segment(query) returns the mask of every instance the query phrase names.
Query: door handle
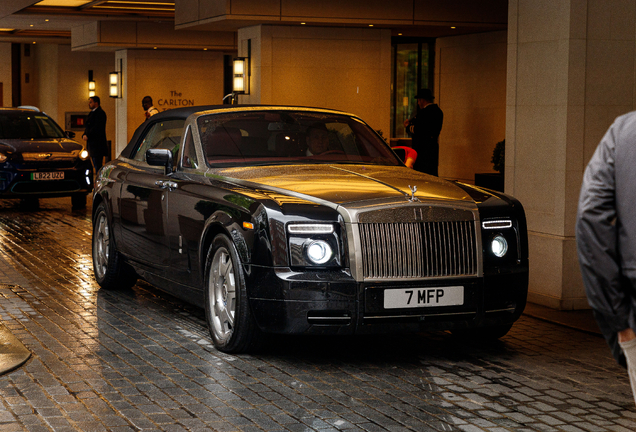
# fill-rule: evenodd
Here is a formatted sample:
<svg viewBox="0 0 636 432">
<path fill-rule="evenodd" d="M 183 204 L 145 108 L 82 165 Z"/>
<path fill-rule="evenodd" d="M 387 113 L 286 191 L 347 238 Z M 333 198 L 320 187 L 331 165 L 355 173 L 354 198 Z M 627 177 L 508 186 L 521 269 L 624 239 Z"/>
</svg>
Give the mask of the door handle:
<svg viewBox="0 0 636 432">
<path fill-rule="evenodd" d="M 168 188 L 169 190 L 173 190 L 177 188 L 178 184 L 175 182 L 171 181 L 167 181 L 157 180 L 155 183 L 155 185 L 160 187 L 161 188 Z"/>
</svg>

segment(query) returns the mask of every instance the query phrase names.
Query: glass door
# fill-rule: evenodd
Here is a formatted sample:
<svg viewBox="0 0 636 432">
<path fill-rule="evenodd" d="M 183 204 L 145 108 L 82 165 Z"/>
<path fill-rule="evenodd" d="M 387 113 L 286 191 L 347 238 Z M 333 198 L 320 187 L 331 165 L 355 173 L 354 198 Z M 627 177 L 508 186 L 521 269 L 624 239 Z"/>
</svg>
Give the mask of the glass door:
<svg viewBox="0 0 636 432">
<path fill-rule="evenodd" d="M 403 125 L 404 121 L 416 115 L 417 103 L 414 98 L 419 88 L 432 88 L 433 82 L 434 39 L 422 39 L 394 38 L 392 44 L 391 109 L 391 138 L 407 138 L 408 136 Z"/>
</svg>

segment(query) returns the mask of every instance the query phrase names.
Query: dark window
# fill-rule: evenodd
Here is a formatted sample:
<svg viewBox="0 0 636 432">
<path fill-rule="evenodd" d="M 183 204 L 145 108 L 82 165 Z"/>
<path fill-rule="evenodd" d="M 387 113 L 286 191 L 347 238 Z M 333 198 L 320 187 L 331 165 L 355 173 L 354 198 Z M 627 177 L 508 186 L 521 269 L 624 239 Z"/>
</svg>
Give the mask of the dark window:
<svg viewBox="0 0 636 432">
<path fill-rule="evenodd" d="M 195 169 L 198 168 L 198 161 L 196 153 L 196 149 L 194 145 L 192 132 L 190 127 L 188 127 L 184 143 L 183 156 L 182 167 Z"/>
<path fill-rule="evenodd" d="M 137 149 L 132 156 L 134 160 L 146 162 L 146 151 L 149 149 L 167 149 L 171 150 L 175 159 L 178 153 L 181 136 L 185 120 L 179 119 L 177 120 L 168 120 L 155 123 L 150 129 Z"/>
<path fill-rule="evenodd" d="M 34 112 L 32 113 L 0 113 L 0 138 L 5 139 L 34 139 L 61 138 L 65 137 L 64 132 L 52 119 L 41 113 Z"/>
<path fill-rule="evenodd" d="M 198 126 L 204 155 L 208 166 L 234 166 L 305 163 L 399 165 L 399 161 L 386 144 L 374 131 L 358 119 L 343 115 L 305 111 L 252 111 L 242 113 L 212 114 L 199 117 Z"/>
</svg>

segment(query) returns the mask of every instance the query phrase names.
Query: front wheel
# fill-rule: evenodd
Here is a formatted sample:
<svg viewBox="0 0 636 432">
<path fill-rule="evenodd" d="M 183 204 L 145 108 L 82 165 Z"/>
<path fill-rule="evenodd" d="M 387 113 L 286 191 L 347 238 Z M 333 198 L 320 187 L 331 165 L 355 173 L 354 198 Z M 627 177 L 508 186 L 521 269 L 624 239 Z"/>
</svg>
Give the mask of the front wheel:
<svg viewBox="0 0 636 432">
<path fill-rule="evenodd" d="M 224 235 L 216 235 L 208 251 L 206 262 L 206 275 L 205 304 L 206 316 L 211 336 L 217 349 L 227 353 L 236 353 L 245 352 L 255 349 L 258 345 L 260 331 L 256 325 L 248 303 L 244 274 L 241 262 L 235 247 L 228 237 Z"/>
<path fill-rule="evenodd" d="M 136 282 L 137 278 L 135 273 L 129 266 L 125 264 L 115 245 L 109 220 L 105 204 L 101 203 L 97 209 L 93 223 L 92 252 L 93 263 L 95 279 L 102 288 L 111 290 L 118 289 L 126 289 L 132 287 Z"/>
</svg>

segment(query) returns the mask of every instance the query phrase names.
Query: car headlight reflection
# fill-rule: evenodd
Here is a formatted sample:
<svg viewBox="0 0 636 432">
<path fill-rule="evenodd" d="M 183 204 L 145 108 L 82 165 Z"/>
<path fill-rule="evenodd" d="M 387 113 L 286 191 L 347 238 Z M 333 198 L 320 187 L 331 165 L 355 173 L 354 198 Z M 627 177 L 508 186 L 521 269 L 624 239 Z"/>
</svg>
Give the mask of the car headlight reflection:
<svg viewBox="0 0 636 432">
<path fill-rule="evenodd" d="M 0 163 L 5 162 L 7 160 L 7 156 L 5 154 L 1 153 L 0 154 Z"/>
<path fill-rule="evenodd" d="M 79 156 L 81 160 L 87 160 L 89 158 L 89 154 L 87 150 L 83 149 L 80 153 Z"/>
<path fill-rule="evenodd" d="M 307 256 L 310 261 L 315 264 L 323 264 L 327 262 L 332 258 L 333 252 L 330 246 L 326 241 L 322 240 L 317 240 L 310 243 L 307 247 Z"/>
<path fill-rule="evenodd" d="M 491 245 L 491 249 L 494 255 L 500 258 L 506 254 L 508 250 L 508 244 L 506 239 L 502 235 L 498 235 L 493 238 Z"/>
</svg>

